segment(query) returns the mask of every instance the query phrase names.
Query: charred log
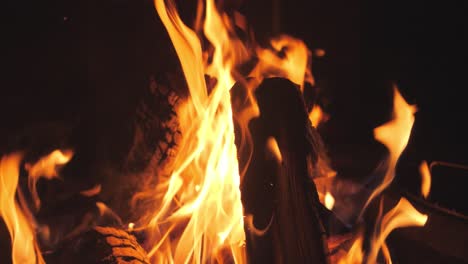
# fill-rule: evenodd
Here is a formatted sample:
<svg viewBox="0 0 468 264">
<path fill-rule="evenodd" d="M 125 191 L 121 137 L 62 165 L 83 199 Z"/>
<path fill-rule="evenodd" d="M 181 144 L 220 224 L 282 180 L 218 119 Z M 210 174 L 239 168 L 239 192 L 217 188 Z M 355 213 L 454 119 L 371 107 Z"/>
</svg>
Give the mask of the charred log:
<svg viewBox="0 0 468 264">
<path fill-rule="evenodd" d="M 242 196 L 246 215 L 253 215 L 253 226 L 247 226 L 247 242 L 249 259 L 251 263 L 328 263 L 325 239 L 325 231 L 319 216 L 320 204 L 315 186 L 310 176 L 308 162 L 315 163 L 319 157 L 320 140 L 310 125 L 302 96 L 297 86 L 285 79 L 274 78 L 265 80 L 256 91 L 256 96 L 261 114 L 259 118 L 252 121 L 250 127 L 255 148 L 253 154 L 252 161 L 242 184 Z M 271 136 L 275 139 L 281 153 L 282 161 L 278 161 L 266 158 L 265 146 L 267 141 Z M 260 235 L 255 229 L 266 229 L 264 233 Z"/>
</svg>

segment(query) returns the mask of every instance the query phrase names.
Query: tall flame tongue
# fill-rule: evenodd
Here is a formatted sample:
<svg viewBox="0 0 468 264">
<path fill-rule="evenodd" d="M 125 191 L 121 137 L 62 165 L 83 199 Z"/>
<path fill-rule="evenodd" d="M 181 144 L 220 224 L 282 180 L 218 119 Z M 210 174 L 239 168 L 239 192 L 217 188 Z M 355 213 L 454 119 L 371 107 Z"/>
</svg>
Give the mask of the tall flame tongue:
<svg viewBox="0 0 468 264">
<path fill-rule="evenodd" d="M 23 210 L 27 210 L 25 208 L 21 208 L 15 198 L 19 177 L 19 168 L 22 156 L 20 154 L 12 154 L 1 158 L 0 165 L 0 215 L 4 221 L 10 234 L 12 245 L 12 258 L 13 264 L 34 263 L 45 263 L 40 253 L 34 237 L 33 229 Z"/>
<path fill-rule="evenodd" d="M 388 187 L 395 177 L 395 171 L 398 160 L 400 156 L 406 147 L 410 137 L 413 124 L 415 119 L 414 115 L 417 109 L 416 107 L 407 103 L 399 92 L 395 86 L 394 88 L 393 113 L 393 119 L 389 122 L 379 127 L 375 128 L 374 133 L 374 138 L 384 144 L 389 149 L 388 167 L 387 171 L 382 182 L 373 192 L 366 203 L 363 210 L 367 207 L 370 202 L 385 189 Z"/>
<path fill-rule="evenodd" d="M 0 215 L 5 223 L 10 234 L 12 245 L 12 259 L 13 263 L 38 263 L 40 264 L 45 263 L 39 250 L 35 237 L 35 233 L 37 226 L 33 215 L 27 205 L 21 190 L 18 190 L 19 172 L 20 164 L 23 157 L 20 153 L 16 153 L 3 156 L 0 162 Z M 34 164 L 25 163 L 25 169 L 29 171 L 28 180 L 28 187 L 36 209 L 39 209 L 40 201 L 36 188 L 36 184 L 39 178 L 43 177 L 47 179 L 58 177 L 57 166 L 66 164 L 72 158 L 73 153 L 70 149 L 63 152 L 59 150 L 55 150 L 46 156 L 41 158 Z M 19 200 L 15 199 L 18 193 Z"/>
<path fill-rule="evenodd" d="M 206 70 L 203 65 L 201 44 L 196 34 L 184 24 L 178 15 L 173 1 L 155 0 L 155 7 L 169 34 L 178 56 L 189 88 L 190 96 L 177 109 L 182 137 L 176 157 L 170 167 L 172 173 L 167 180 L 159 185 L 164 191 L 161 207 L 153 216 L 150 225 L 153 231 L 153 247 L 149 254 L 154 263 L 193 263 L 232 262 L 245 263 L 243 210 L 239 191 L 240 179 L 236 147 L 234 141 L 234 129 L 229 91 L 235 82 L 231 75 L 236 53 L 226 28 L 224 18 L 217 11 L 213 0 L 206 1 L 205 9 L 204 34 L 214 47 L 213 59 L 209 69 L 211 75 L 218 81 L 212 91 L 208 94 L 204 76 Z"/>
<path fill-rule="evenodd" d="M 376 221 L 376 226 L 370 238 L 370 246 L 366 255 L 363 248 L 364 233 L 361 229 L 357 234 L 354 242 L 347 254 L 336 261 L 341 264 L 350 263 L 377 263 L 378 255 L 381 251 L 385 259 L 386 263 L 392 263 L 389 251 L 385 241 L 389 234 L 396 228 L 414 226 L 424 226 L 429 217 L 418 212 L 405 198 L 401 198 L 398 203 L 394 208 L 390 210 L 382 217 L 383 203 L 382 198 L 380 201 L 380 211 Z M 411 131 L 414 121 L 415 106 L 408 105 L 397 89 L 398 88 L 394 88 L 394 102 L 393 119 L 389 122 L 375 129 L 374 132 L 375 138 L 386 146 L 390 153 L 387 163 L 388 167 L 382 183 L 372 192 L 361 212 L 361 215 L 372 200 L 380 194 L 388 187 L 395 177 L 395 171 L 398 160 L 401 154 L 405 149 L 410 137 Z"/>
</svg>

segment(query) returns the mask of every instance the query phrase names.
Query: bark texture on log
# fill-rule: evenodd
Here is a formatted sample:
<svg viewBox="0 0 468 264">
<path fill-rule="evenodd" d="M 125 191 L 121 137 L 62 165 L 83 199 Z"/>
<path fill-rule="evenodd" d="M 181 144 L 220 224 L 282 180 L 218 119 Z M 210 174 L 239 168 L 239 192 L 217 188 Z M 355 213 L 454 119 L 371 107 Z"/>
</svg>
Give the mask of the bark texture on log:
<svg viewBox="0 0 468 264">
<path fill-rule="evenodd" d="M 130 235 L 125 231 L 111 227 L 94 227 L 94 228 L 74 239 L 63 244 L 62 246 L 52 253 L 44 255 L 46 262 L 50 264 L 59 263 L 81 264 L 85 263 L 106 264 L 149 264 L 149 260 L 145 251 L 138 243 L 134 236 Z"/>
<path fill-rule="evenodd" d="M 242 195 L 246 215 L 252 214 L 254 226 L 258 229 L 268 229 L 264 235 L 255 235 L 251 227 L 247 226 L 247 242 L 249 259 L 251 263 L 328 263 L 324 229 L 319 216 L 320 204 L 314 183 L 309 176 L 308 159 L 317 160 L 319 139 L 310 125 L 302 96 L 297 86 L 285 79 L 279 78 L 266 79 L 258 88 L 256 94 L 261 114 L 259 118 L 252 121 L 250 125 L 254 144 L 253 158 L 242 184 Z M 283 159 L 281 163 L 267 158 L 265 150 L 266 142 L 269 137 L 275 137 Z"/>
</svg>

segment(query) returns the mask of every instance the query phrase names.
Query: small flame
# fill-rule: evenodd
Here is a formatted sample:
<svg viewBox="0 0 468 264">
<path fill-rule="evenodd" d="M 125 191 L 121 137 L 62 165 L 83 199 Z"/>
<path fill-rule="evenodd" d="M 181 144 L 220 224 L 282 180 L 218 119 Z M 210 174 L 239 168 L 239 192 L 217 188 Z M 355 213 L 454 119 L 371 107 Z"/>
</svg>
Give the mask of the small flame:
<svg viewBox="0 0 468 264">
<path fill-rule="evenodd" d="M 314 127 L 317 127 L 322 123 L 328 120 L 328 117 L 324 112 L 320 106 L 316 105 L 315 104 L 309 114 L 309 119 Z"/>
<path fill-rule="evenodd" d="M 98 184 L 93 187 L 89 189 L 81 191 L 80 194 L 87 197 L 91 197 L 96 195 L 100 193 L 102 188 L 103 187 L 99 184 Z"/>
<path fill-rule="evenodd" d="M 42 177 L 48 179 L 50 179 L 58 177 L 57 166 L 67 164 L 73 156 L 73 152 L 70 150 L 66 150 L 62 152 L 61 150 L 55 150 L 48 155 L 39 159 L 36 163 L 32 164 L 25 164 L 25 168 L 29 173 L 28 183 L 28 187 L 30 191 L 34 201 L 35 208 L 38 209 L 40 208 L 40 199 L 38 196 L 36 186 L 37 181 Z"/>
<path fill-rule="evenodd" d="M 385 249 L 387 253 L 383 255 L 386 257 L 386 262 L 391 264 L 390 254 L 389 256 L 388 250 L 385 244 L 385 240 L 392 231 L 397 228 L 415 226 L 424 226 L 426 223 L 429 216 L 422 214 L 415 209 L 407 199 L 401 198 L 396 206 L 388 212 L 385 215 L 382 219 L 380 225 L 380 232 L 376 233 L 371 240 L 371 249 L 368 255 L 367 259 L 367 263 L 376 263 L 378 254 L 381 249 Z"/>
<path fill-rule="evenodd" d="M 22 208 L 15 199 L 19 177 L 19 169 L 22 156 L 19 154 L 12 154 L 1 157 L 0 166 L 0 215 L 4 221 L 10 234 L 12 246 L 12 258 L 13 264 L 25 264 L 45 263 L 40 252 L 36 242 L 32 226 L 23 211 L 28 209 Z"/>
<path fill-rule="evenodd" d="M 73 152 L 69 150 L 63 151 L 59 150 L 55 150 L 48 155 L 40 159 L 33 165 L 29 164 L 25 164 L 25 169 L 29 172 L 29 176 L 33 178 L 44 177 L 48 179 L 51 179 L 58 176 L 56 169 L 57 165 L 63 165 L 69 162 L 73 155 Z"/>
<path fill-rule="evenodd" d="M 431 176 L 430 169 L 427 162 L 425 161 L 424 161 L 420 164 L 419 169 L 421 177 L 421 194 L 422 194 L 424 198 L 427 198 L 430 192 L 431 184 Z"/>
<path fill-rule="evenodd" d="M 287 35 L 282 35 L 271 40 L 270 43 L 271 49 L 257 48 L 256 53 L 260 60 L 258 64 L 251 74 L 252 75 L 258 78 L 267 77 L 281 77 L 286 78 L 299 85 L 302 92 L 305 81 L 314 84 L 314 80 L 310 68 L 309 62 L 310 52 L 303 41 Z"/>
<path fill-rule="evenodd" d="M 414 226 L 424 226 L 428 220 L 428 216 L 420 213 L 415 209 L 407 199 L 401 198 L 395 207 L 389 211 L 382 217 L 382 202 L 380 205 L 380 211 L 377 220 L 378 225 L 370 240 L 370 249 L 366 255 L 363 245 L 364 237 L 364 232 L 361 228 L 356 234 L 355 239 L 352 245 L 346 254 L 339 256 L 336 262 L 340 264 L 355 263 L 361 263 L 372 264 L 377 263 L 377 258 L 380 251 L 384 257 L 386 263 L 392 263 L 389 250 L 385 241 L 389 234 L 394 230 L 398 228 Z"/>
<path fill-rule="evenodd" d="M 339 264 L 358 264 L 363 263 L 364 256 L 363 245 L 363 239 L 364 235 L 362 231 L 361 231 L 357 234 L 356 238 L 347 253 L 347 254 L 344 255 L 336 261 Z"/>
<path fill-rule="evenodd" d="M 332 210 L 333 207 L 335 203 L 335 200 L 333 196 L 330 192 L 327 191 L 325 194 L 324 199 L 324 204 L 327 209 Z"/>
<path fill-rule="evenodd" d="M 266 147 L 267 151 L 272 154 L 276 161 L 280 163 L 282 162 L 282 157 L 281 152 L 277 143 L 276 139 L 273 137 L 269 137 L 267 140 Z"/>
</svg>

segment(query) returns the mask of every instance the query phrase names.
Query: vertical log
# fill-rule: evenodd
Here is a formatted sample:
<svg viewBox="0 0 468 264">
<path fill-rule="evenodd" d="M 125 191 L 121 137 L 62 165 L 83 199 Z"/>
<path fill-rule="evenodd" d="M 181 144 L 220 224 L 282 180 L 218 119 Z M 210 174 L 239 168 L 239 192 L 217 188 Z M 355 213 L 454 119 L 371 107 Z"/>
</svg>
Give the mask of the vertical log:
<svg viewBox="0 0 468 264">
<path fill-rule="evenodd" d="M 259 229 L 268 228 L 263 236 L 255 235 L 251 227 L 247 227 L 247 236 L 248 252 L 251 263 L 328 263 L 324 229 L 319 216 L 320 204 L 315 186 L 309 175 L 308 161 L 316 162 L 320 151 L 320 140 L 310 125 L 302 96 L 297 86 L 285 79 L 277 78 L 265 79 L 257 90 L 256 95 L 261 114 L 259 118 L 252 121 L 250 125 L 254 143 L 253 159 L 242 183 L 242 195 L 246 215 L 252 214 L 254 226 Z M 279 162 L 266 158 L 265 146 L 267 141 L 271 136 L 276 140 L 283 160 Z"/>
</svg>

